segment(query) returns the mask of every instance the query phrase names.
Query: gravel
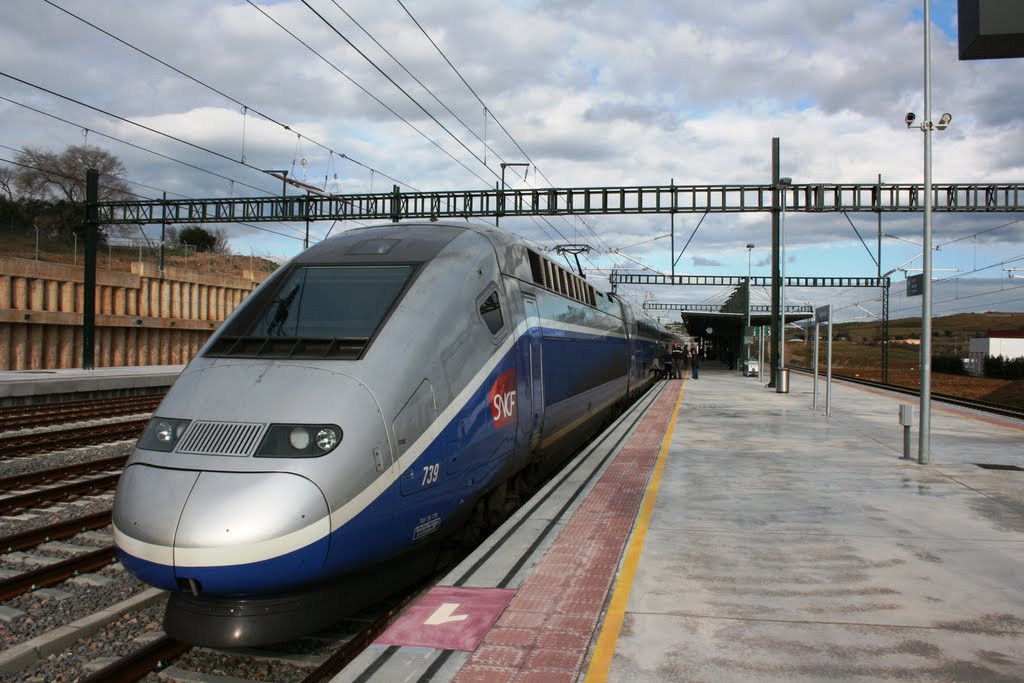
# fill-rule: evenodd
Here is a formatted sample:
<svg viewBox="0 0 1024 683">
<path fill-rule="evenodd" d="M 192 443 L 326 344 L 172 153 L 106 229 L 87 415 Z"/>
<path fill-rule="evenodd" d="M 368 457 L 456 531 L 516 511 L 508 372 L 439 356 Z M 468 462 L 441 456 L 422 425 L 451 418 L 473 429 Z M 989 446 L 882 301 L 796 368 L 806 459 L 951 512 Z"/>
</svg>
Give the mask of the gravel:
<svg viewBox="0 0 1024 683">
<path fill-rule="evenodd" d="M 90 637 L 76 642 L 70 647 L 10 677 L 11 683 L 72 683 L 92 673 L 86 666 L 102 657 L 122 657 L 142 646 L 135 639 L 145 634 L 160 631 L 165 605 L 161 602 L 146 609 L 129 613 L 112 622 L 104 629 Z M 161 681 L 155 675 L 152 680 Z"/>
<path fill-rule="evenodd" d="M 5 477 L 46 470 L 69 465 L 121 456 L 129 456 L 134 445 L 134 440 L 98 446 L 92 446 L 2 461 L 0 465 Z M 20 515 L 0 517 L 0 537 L 18 533 L 110 509 L 111 501 L 109 496 L 88 496 L 71 503 L 59 503 L 49 508 L 60 507 L 61 510 L 40 511 L 36 510 L 25 511 L 31 519 L 15 519 Z"/>
<path fill-rule="evenodd" d="M 4 602 L 4 606 L 25 612 L 9 622 L 0 621 L 0 649 L 5 649 L 104 608 L 145 590 L 146 586 L 122 568 L 118 562 L 91 573 L 111 579 L 110 585 L 101 586 L 83 585 L 69 580 L 50 587 L 71 595 L 59 601 L 37 590 L 26 593 Z M 66 559 L 73 555 L 33 548 L 32 555 L 46 555 Z M 102 542 L 74 538 L 65 541 L 76 545 L 102 547 Z M 6 561 L 4 556 L 0 558 L 4 568 L 25 571 L 31 567 Z"/>
</svg>

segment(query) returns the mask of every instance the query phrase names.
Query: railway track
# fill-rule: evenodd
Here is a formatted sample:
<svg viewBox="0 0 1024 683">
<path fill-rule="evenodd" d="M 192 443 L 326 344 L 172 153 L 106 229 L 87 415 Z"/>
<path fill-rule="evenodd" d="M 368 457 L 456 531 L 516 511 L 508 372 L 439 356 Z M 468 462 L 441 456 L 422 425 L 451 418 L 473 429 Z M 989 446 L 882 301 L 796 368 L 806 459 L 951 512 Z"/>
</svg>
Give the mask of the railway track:
<svg viewBox="0 0 1024 683">
<path fill-rule="evenodd" d="M 1018 419 L 1024 419 L 1024 410 L 988 402 L 932 392 L 930 397 L 935 401 Z M 833 377 L 848 382 L 883 389 L 912 396 L 919 397 L 921 393 L 919 389 L 840 374 L 833 371 Z M 790 370 L 810 374 L 814 371 L 810 368 L 795 366 L 790 366 Z"/>
<path fill-rule="evenodd" d="M 44 431 L 5 437 L 0 437 L 0 457 L 15 457 L 70 448 L 137 438 L 148 422 L 148 418 L 79 427 Z"/>
<path fill-rule="evenodd" d="M 130 683 L 162 669 L 174 680 L 201 680 L 201 673 L 191 671 L 193 665 L 177 662 L 184 654 L 197 650 L 203 654 L 217 656 L 218 652 L 230 657 L 269 658 L 280 657 L 285 660 L 290 656 L 285 652 L 278 652 L 273 648 L 228 652 L 196 648 L 163 635 L 88 676 L 80 679 L 80 683 L 101 683 L 119 682 Z M 378 636 L 407 605 L 422 593 L 422 587 L 392 602 L 377 606 L 365 624 L 349 632 L 333 635 L 337 642 L 331 646 L 333 653 L 315 658 L 317 662 L 307 673 L 294 678 L 304 683 L 322 683 L 328 681 L 336 675 Z"/>
<path fill-rule="evenodd" d="M 144 413 L 151 413 L 159 404 L 163 395 L 151 395 L 106 399 L 71 401 L 23 406 L 17 406 L 0 409 L 0 432 L 20 430 L 34 427 Z"/>
</svg>

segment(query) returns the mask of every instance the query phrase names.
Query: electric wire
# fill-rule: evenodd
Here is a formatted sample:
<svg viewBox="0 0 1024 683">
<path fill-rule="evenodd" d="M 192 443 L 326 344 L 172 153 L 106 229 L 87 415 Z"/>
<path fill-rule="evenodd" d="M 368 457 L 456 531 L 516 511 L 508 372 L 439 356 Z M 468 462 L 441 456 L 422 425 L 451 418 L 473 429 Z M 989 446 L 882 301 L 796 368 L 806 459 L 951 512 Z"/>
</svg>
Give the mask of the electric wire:
<svg viewBox="0 0 1024 683">
<path fill-rule="evenodd" d="M 361 24 L 335 0 L 330 1 L 357 27 L 425 91 L 472 135 L 504 163 L 504 158 L 467 124 L 424 83 L 415 75 L 393 54 L 384 46 Z"/>
<path fill-rule="evenodd" d="M 484 182 L 486 181 L 420 129 L 376 96 L 303 40 L 257 5 L 251 0 L 245 1 L 265 17 L 316 56 L 357 88 L 406 124 L 422 137 L 439 149 L 468 172 Z"/>
<path fill-rule="evenodd" d="M 166 159 L 193 169 L 254 190 L 266 194 L 276 194 L 272 192 L 210 170 L 139 145 L 93 129 L 92 132 L 100 136 L 134 148 L 152 155 Z M 2 100 L 69 125 L 84 129 L 86 127 L 45 111 L 0 95 L 0 100 Z"/>
<path fill-rule="evenodd" d="M 290 126 L 279 121 L 259 110 L 216 88 L 167 62 L 98 26 L 78 15 L 62 7 L 51 0 L 41 0 L 45 3 L 102 33 L 125 46 L 141 54 L 199 85 L 217 94 L 235 104 L 273 124 L 278 126 L 287 131 L 294 133 L 301 139 L 305 139 L 324 150 L 365 169 L 370 170 L 400 185 L 416 190 L 413 186 L 396 179 L 345 154 L 337 151 L 297 131 Z"/>
<path fill-rule="evenodd" d="M 4 72 L 0 71 L 1 76 L 38 90 L 120 121 L 174 141 L 232 163 L 238 164 L 251 169 L 262 172 L 262 170 L 243 161 L 238 160 L 216 151 L 153 128 L 95 106 L 86 103 L 82 101 L 38 85 Z"/>
<path fill-rule="evenodd" d="M 980 235 L 1011 226 L 1024 220 L 1024 218 L 1020 218 L 994 227 L 979 231 L 973 234 L 965 236 L 935 245 L 934 249 L 938 249 L 944 246 L 976 237 Z"/>
<path fill-rule="evenodd" d="M 548 186 L 553 188 L 554 186 L 533 160 L 494 114 L 457 68 L 446 55 L 401 0 L 396 0 L 409 17 L 438 53 L 455 73 L 484 109 L 491 117 L 523 156 L 534 168 L 536 173 L 546 181 Z M 584 225 L 604 247 L 604 251 L 611 252 L 613 248 L 583 219 Z"/>
</svg>

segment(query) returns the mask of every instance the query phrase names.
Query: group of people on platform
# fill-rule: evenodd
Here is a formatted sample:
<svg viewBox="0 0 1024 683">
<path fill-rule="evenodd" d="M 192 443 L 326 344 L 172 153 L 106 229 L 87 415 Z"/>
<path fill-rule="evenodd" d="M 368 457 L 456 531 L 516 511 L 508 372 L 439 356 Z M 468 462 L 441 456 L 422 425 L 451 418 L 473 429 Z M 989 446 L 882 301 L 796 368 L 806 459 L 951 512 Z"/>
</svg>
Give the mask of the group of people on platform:
<svg viewBox="0 0 1024 683">
<path fill-rule="evenodd" d="M 685 373 L 686 368 L 690 366 L 692 379 L 699 379 L 700 356 L 698 347 L 695 343 L 688 348 L 682 345 L 679 341 L 675 341 L 661 358 L 655 357 L 653 361 L 651 370 L 658 379 L 682 379 Z"/>
</svg>

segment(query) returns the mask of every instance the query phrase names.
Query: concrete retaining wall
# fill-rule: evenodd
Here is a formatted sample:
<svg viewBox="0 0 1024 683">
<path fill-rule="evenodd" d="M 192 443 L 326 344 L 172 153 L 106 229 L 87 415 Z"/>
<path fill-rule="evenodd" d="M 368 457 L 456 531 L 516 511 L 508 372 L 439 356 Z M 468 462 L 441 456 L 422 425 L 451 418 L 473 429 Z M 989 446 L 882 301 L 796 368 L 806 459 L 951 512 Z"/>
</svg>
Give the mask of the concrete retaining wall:
<svg viewBox="0 0 1024 683">
<path fill-rule="evenodd" d="M 180 268 L 166 268 L 163 280 L 149 263 L 132 263 L 132 273 L 97 269 L 96 306 L 95 367 L 187 364 L 210 335 L 267 274 L 245 272 L 243 277 L 203 273 Z M 0 258 L 0 371 L 68 368 L 81 367 L 84 267 L 12 258 Z"/>
</svg>

